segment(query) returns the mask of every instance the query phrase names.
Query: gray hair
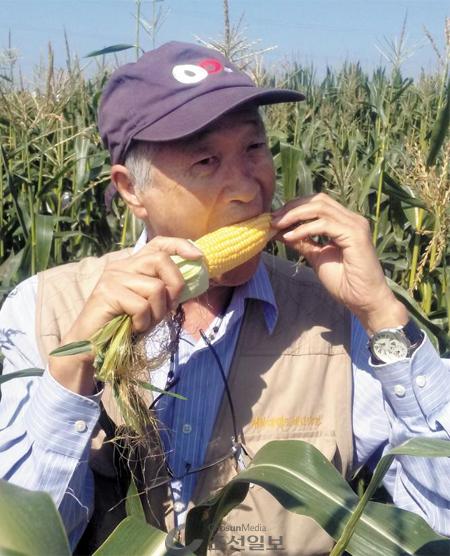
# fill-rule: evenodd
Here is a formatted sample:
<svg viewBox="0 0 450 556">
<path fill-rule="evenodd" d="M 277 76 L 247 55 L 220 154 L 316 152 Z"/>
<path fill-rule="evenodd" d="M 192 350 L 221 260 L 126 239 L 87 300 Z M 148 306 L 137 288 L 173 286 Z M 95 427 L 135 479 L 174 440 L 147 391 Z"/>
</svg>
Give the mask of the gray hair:
<svg viewBox="0 0 450 556">
<path fill-rule="evenodd" d="M 133 185 L 138 191 L 142 191 L 151 184 L 153 167 L 152 162 L 152 158 L 157 150 L 163 143 L 136 140 L 132 142 L 126 153 L 124 164 L 130 174 L 130 178 Z M 261 112 L 260 107 L 251 104 L 243 107 L 238 107 L 235 111 L 248 110 L 254 110 L 264 131 L 265 127 L 264 120 Z"/>
<path fill-rule="evenodd" d="M 156 143 L 144 141 L 134 141 L 127 151 L 124 164 L 130 175 L 131 182 L 135 188 L 142 191 L 144 189 L 151 183 L 152 177 L 152 158 L 157 147 Z"/>
</svg>

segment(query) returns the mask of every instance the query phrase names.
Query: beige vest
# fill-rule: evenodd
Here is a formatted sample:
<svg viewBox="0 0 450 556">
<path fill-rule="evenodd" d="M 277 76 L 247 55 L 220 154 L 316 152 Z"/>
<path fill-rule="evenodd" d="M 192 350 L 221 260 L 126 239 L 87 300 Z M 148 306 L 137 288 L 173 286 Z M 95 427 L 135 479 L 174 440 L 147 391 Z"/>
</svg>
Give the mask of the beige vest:
<svg viewBox="0 0 450 556">
<path fill-rule="evenodd" d="M 300 439 L 313 443 L 346 477 L 350 470 L 353 456 L 351 414 L 351 397 L 350 324 L 348 311 L 332 300 L 309 269 L 302 268 L 297 272 L 291 263 L 271 257 L 264 257 L 279 310 L 279 319 L 272 335 L 268 335 L 260 301 L 252 300 L 247 305 L 237 347 L 229 374 L 229 385 L 236 413 L 237 427 L 250 456 L 269 441 L 276 439 Z M 284 510 L 272 496 L 259 486 L 252 486 L 244 502 L 226 517 L 213 541 L 209 554 L 252 554 L 256 551 L 264 554 L 281 553 L 294 556 L 328 554 L 333 542 L 310 518 L 296 515 Z M 129 256 L 129 251 L 121 251 L 99 259 L 92 258 L 50 270 L 39 275 L 37 314 L 37 334 L 43 359 L 57 345 L 81 309 L 84 301 L 92 290 L 108 260 Z M 101 442 L 114 434 L 114 424 L 104 413 L 94 439 L 90 462 L 95 477 L 96 491 L 94 515 L 79 548 L 79 553 L 89 553 L 104 538 L 124 515 L 124 505 L 119 503 L 126 493 L 127 473 L 114 453 L 112 443 Z M 170 530 L 173 526 L 173 511 L 167 485 L 152 489 L 155 483 L 165 479 L 165 468 L 160 457 L 145 457 L 146 466 L 141 466 L 139 487 L 148 494 L 143 499 L 148 521 L 160 528 Z M 237 474 L 236 460 L 230 457 L 199 474 L 193 500 L 196 504 L 212 495 Z M 232 426 L 229 405 L 224 395 L 204 462 L 211 463 L 230 453 Z M 118 415 L 107 390 L 102 401 L 109 415 Z"/>
</svg>

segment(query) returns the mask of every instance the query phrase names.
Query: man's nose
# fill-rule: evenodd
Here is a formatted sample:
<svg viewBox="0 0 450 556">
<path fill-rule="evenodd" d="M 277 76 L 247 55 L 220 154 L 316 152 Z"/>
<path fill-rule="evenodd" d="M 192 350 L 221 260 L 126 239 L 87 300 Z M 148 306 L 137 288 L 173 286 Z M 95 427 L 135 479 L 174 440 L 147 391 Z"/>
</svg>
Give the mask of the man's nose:
<svg viewBox="0 0 450 556">
<path fill-rule="evenodd" d="M 229 200 L 247 203 L 253 201 L 257 195 L 260 187 L 254 171 L 253 165 L 243 157 L 239 157 L 237 161 L 236 158 L 229 163 L 225 171 L 224 182 L 224 188 Z"/>
</svg>

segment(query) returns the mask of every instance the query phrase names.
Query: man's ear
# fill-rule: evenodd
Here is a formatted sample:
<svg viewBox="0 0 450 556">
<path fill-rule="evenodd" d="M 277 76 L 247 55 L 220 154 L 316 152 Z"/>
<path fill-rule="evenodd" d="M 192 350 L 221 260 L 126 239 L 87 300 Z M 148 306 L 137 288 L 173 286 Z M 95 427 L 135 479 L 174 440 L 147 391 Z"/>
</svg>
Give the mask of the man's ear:
<svg viewBox="0 0 450 556">
<path fill-rule="evenodd" d="M 129 170 L 124 166 L 119 164 L 114 164 L 111 169 L 111 179 L 115 185 L 119 194 L 120 194 L 122 198 L 129 208 L 137 218 L 144 220 L 147 215 L 146 211 L 141 201 L 140 196 L 133 184 L 130 178 Z"/>
</svg>

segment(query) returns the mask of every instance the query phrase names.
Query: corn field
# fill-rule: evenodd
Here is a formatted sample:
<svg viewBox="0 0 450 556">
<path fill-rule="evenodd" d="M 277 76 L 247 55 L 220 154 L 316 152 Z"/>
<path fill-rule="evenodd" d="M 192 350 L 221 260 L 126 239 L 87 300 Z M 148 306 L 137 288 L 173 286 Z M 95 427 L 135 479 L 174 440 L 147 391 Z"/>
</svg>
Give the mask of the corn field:
<svg viewBox="0 0 450 556">
<path fill-rule="evenodd" d="M 371 222 L 376 249 L 392 287 L 432 336 L 443 353 L 449 350 L 450 280 L 450 187 L 449 174 L 450 142 L 445 136 L 449 108 L 448 67 L 444 65 L 441 72 L 431 75 L 424 74 L 415 81 L 403 78 L 399 68 L 379 69 L 369 76 L 358 64 L 347 64 L 337 71 L 329 69 L 323 78 L 317 78 L 313 68 L 292 64 L 282 74 L 272 75 L 254 67 L 254 77 L 260 84 L 298 89 L 306 95 L 306 101 L 300 104 L 276 105 L 265 109 L 265 119 L 277 170 L 278 186 L 274 204 L 278 206 L 294 196 L 326 191 L 350 209 L 363 213 Z M 139 225 L 131 218 L 120 200 L 115 200 L 109 213 L 102 198 L 109 183 L 109 158 L 101 145 L 95 121 L 100 92 L 109 74 L 105 67 L 99 66 L 96 75 L 88 79 L 81 72 L 77 63 L 72 61 L 64 71 L 54 70 L 51 55 L 47 68 L 34 89 L 24 88 L 14 79 L 0 74 L 0 297 L 28 276 L 52 266 L 117 249 L 132 244 L 139 234 Z M 279 245 L 273 247 L 282 256 L 293 257 Z"/>
</svg>

